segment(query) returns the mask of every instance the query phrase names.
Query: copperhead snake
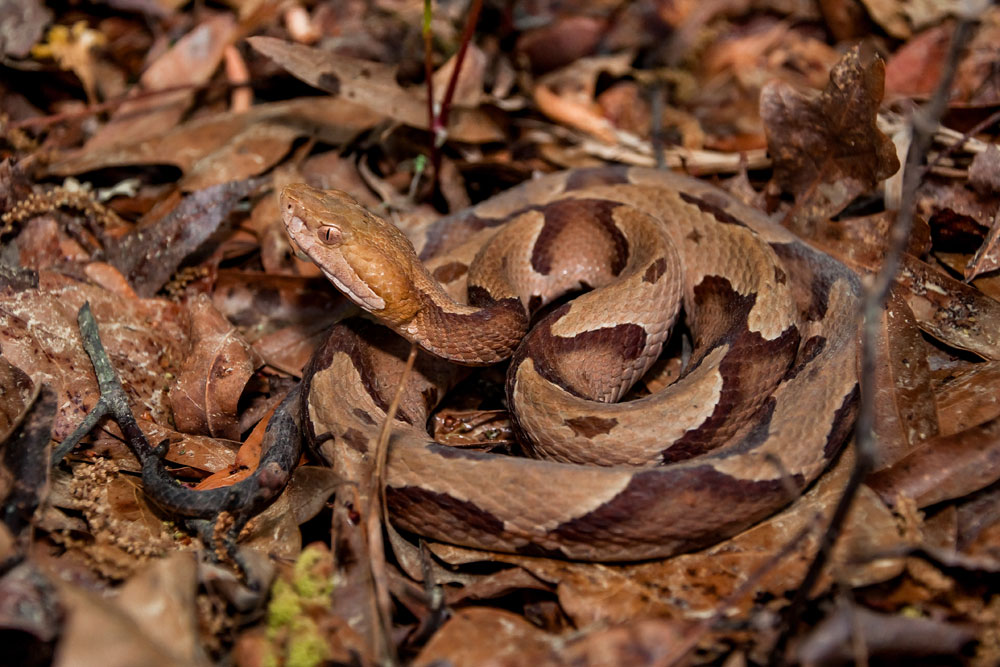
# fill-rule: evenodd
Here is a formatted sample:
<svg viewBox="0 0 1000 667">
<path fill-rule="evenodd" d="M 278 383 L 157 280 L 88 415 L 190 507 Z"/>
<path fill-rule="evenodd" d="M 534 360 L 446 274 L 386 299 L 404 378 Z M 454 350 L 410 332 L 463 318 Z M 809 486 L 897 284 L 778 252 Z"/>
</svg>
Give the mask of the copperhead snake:
<svg viewBox="0 0 1000 667">
<path fill-rule="evenodd" d="M 598 561 L 626 561 L 663 557 L 713 544 L 750 526 L 783 507 L 824 470 L 852 429 L 857 399 L 857 307 L 861 285 L 852 271 L 716 187 L 681 175 L 644 168 L 606 167 L 555 173 L 527 183 L 427 227 L 416 244 L 343 193 L 296 184 L 283 189 L 279 202 L 290 238 L 348 298 L 388 328 L 425 349 L 407 383 L 390 442 L 385 482 L 388 509 L 396 527 L 441 541 L 490 550 Z M 368 459 L 397 383 L 408 344 L 372 323 L 354 320 L 338 325 L 315 354 L 304 376 L 304 421 L 315 450 L 345 476 L 358 475 Z M 450 381 L 449 370 L 436 357 L 467 365 L 486 365 L 511 357 L 506 390 L 527 458 L 472 452 L 433 444 L 424 428 L 429 412 Z M 681 306 L 694 346 L 677 381 L 643 398 L 616 403 L 657 359 Z M 583 287 L 594 289 L 552 310 L 525 335 L 530 316 L 563 294 Z"/>
</svg>

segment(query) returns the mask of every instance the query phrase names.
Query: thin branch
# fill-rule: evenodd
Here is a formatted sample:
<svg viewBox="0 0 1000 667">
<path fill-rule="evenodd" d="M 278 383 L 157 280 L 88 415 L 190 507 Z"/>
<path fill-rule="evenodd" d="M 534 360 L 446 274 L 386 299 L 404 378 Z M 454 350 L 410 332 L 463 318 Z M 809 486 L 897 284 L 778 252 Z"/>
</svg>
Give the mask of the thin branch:
<svg viewBox="0 0 1000 667">
<path fill-rule="evenodd" d="M 394 419 L 417 355 L 418 347 L 411 343 L 410 352 L 384 419 L 375 449 L 374 462 L 368 494 L 365 522 L 369 549 L 370 579 L 372 586 L 373 621 L 378 635 L 376 651 L 387 664 L 399 664 L 391 634 L 391 601 L 387 583 L 385 552 L 381 526 L 389 521 L 385 496 L 385 470 L 389 448 L 389 440 Z"/>
</svg>

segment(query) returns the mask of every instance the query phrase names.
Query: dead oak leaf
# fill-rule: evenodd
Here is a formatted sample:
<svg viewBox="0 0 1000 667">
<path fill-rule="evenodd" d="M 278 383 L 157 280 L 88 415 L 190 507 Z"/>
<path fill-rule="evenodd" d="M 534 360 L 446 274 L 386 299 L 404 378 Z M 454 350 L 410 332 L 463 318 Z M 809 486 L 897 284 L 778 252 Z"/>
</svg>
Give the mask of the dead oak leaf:
<svg viewBox="0 0 1000 667">
<path fill-rule="evenodd" d="M 870 189 L 899 169 L 900 165 L 893 142 L 877 128 L 876 121 L 878 108 L 884 93 L 884 62 L 870 47 L 856 46 L 846 53 L 831 71 L 829 85 L 817 96 L 805 94 L 780 81 L 771 82 L 762 89 L 760 107 L 766 131 L 769 151 L 774 161 L 774 180 L 784 190 L 797 196 L 790 222 L 795 230 L 808 233 L 808 221 L 827 218 L 839 211 L 858 195 Z"/>
</svg>

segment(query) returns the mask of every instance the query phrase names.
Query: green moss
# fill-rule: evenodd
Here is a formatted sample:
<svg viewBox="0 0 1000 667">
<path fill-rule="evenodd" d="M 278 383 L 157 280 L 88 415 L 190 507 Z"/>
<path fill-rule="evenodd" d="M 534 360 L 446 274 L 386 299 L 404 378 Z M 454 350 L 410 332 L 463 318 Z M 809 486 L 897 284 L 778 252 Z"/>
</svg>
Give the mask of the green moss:
<svg viewBox="0 0 1000 667">
<path fill-rule="evenodd" d="M 271 592 L 271 599 L 268 605 L 268 626 L 271 631 L 284 627 L 290 626 L 302 612 L 302 606 L 299 597 L 287 582 L 279 578 L 273 584 Z"/>
<path fill-rule="evenodd" d="M 328 655 L 328 647 L 326 642 L 320 634 L 317 626 L 312 620 L 307 618 L 297 618 L 293 624 L 292 634 L 288 641 L 286 667 L 313 667 L 322 663 Z"/>
<path fill-rule="evenodd" d="M 309 545 L 302 552 L 294 565 L 293 585 L 297 593 L 304 599 L 315 600 L 330 595 L 333 589 L 333 584 L 330 574 L 332 570 L 331 555 L 322 545 Z"/>
</svg>

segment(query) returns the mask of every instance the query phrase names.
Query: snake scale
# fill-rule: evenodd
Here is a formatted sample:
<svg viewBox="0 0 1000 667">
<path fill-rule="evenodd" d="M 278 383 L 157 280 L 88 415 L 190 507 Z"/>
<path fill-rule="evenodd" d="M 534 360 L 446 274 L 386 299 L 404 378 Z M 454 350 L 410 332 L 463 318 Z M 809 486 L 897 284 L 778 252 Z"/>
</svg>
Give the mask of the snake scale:
<svg viewBox="0 0 1000 667">
<path fill-rule="evenodd" d="M 390 442 L 385 479 L 387 506 L 396 527 L 451 543 L 491 550 L 593 561 L 627 561 L 663 557 L 713 544 L 748 527 L 785 506 L 823 471 L 851 431 L 858 399 L 857 318 L 860 282 L 844 265 L 807 245 L 764 215 L 710 184 L 672 173 L 643 168 L 605 167 L 558 172 L 529 182 L 426 227 L 414 243 L 345 194 L 296 184 L 281 191 L 281 211 L 291 240 L 316 263 L 339 290 L 384 326 L 356 318 L 337 325 L 312 359 L 304 377 L 304 417 L 314 449 L 341 474 L 355 479 L 369 462 L 379 430 L 401 374 L 409 339 L 424 348 L 405 387 Z M 450 363 L 485 366 L 511 357 L 506 392 L 525 457 L 446 448 L 431 441 L 425 427 L 429 412 L 453 379 Z M 616 403 L 658 358 L 681 309 L 693 345 L 677 380 L 642 398 Z M 567 292 L 585 294 L 546 309 Z M 545 313 L 525 335 L 534 313 Z"/>
</svg>

